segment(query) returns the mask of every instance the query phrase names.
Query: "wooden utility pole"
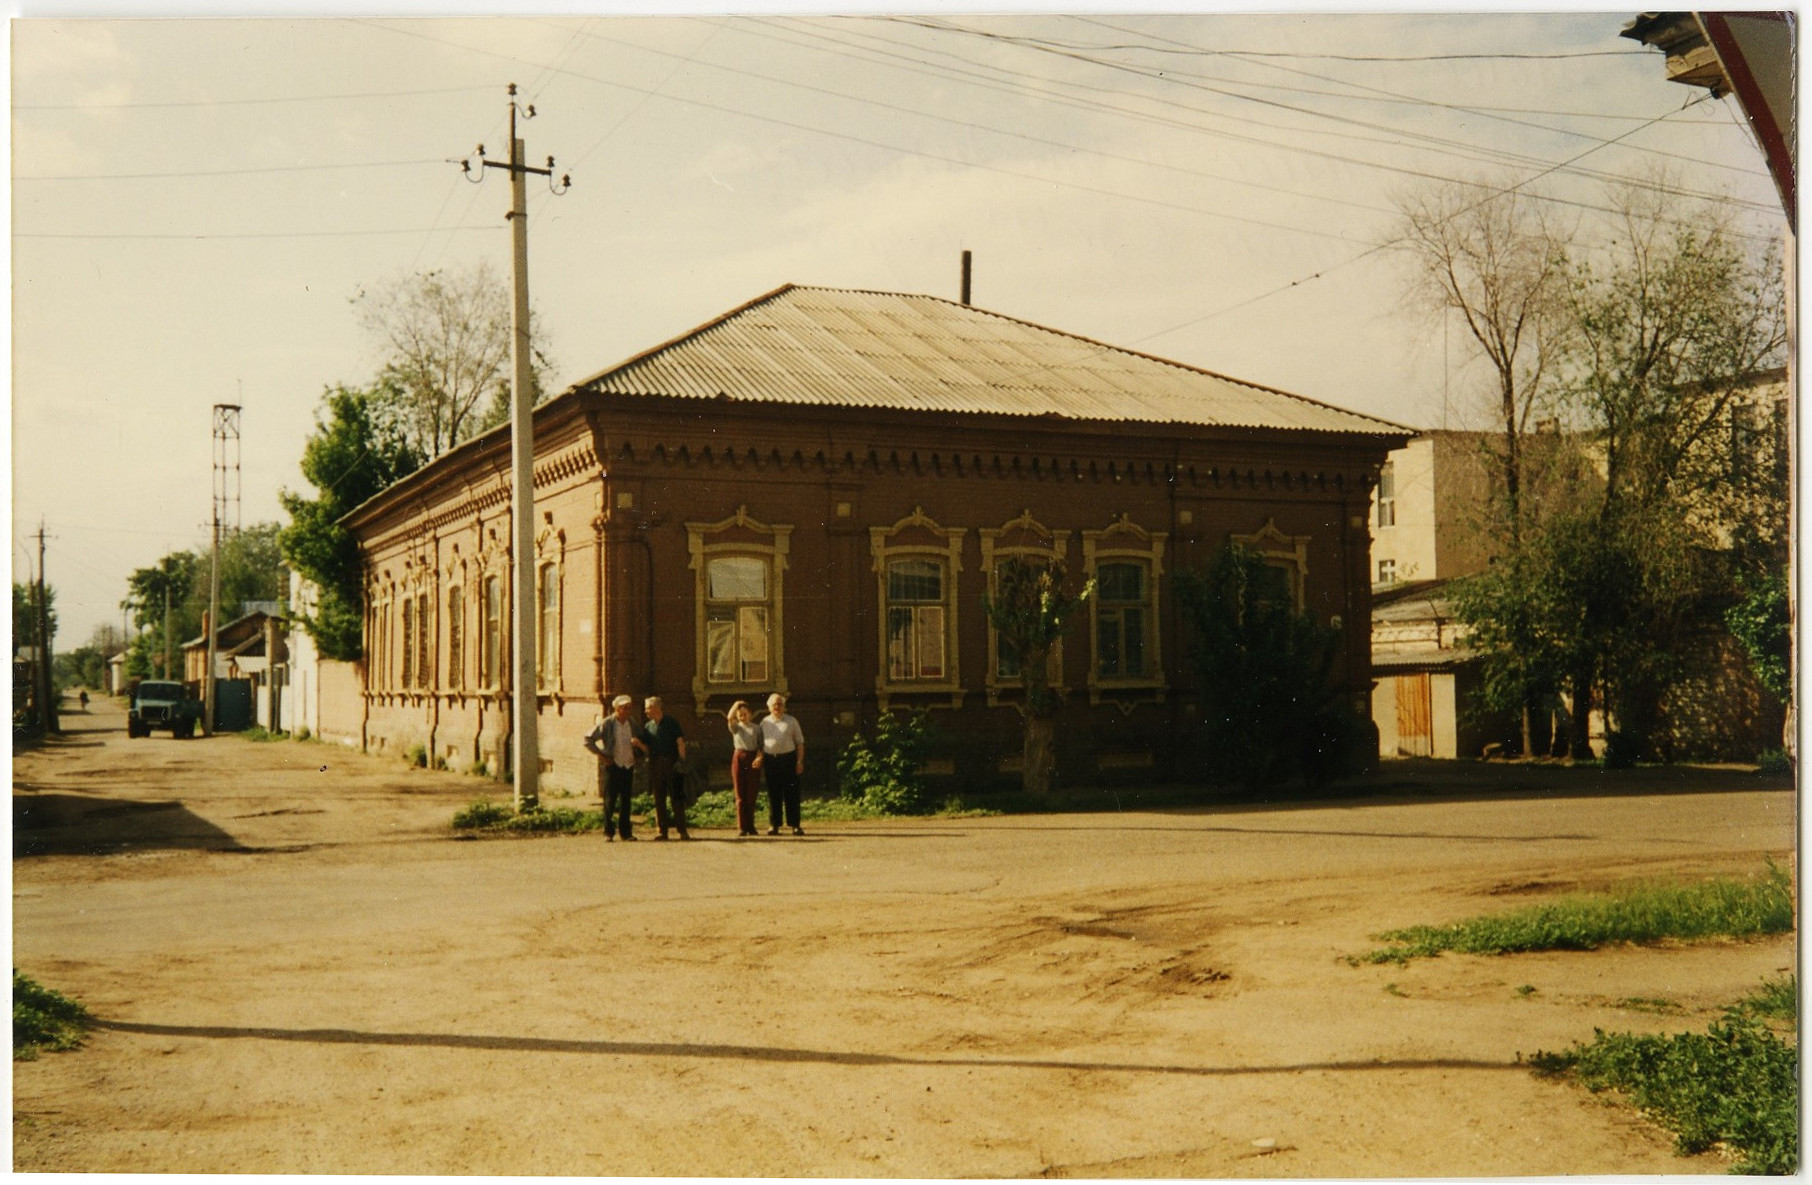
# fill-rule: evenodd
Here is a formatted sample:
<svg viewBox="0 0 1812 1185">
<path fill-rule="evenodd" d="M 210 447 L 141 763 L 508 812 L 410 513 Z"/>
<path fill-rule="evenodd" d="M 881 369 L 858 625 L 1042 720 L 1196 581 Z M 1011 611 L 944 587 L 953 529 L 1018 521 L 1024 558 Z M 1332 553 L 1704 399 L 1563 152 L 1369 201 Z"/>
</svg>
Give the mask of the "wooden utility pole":
<svg viewBox="0 0 1812 1185">
<path fill-rule="evenodd" d="M 537 614 L 538 606 L 534 524 L 532 408 L 534 400 L 527 272 L 526 174 L 552 177 L 554 161 L 550 155 L 546 168 L 526 166 L 524 143 L 517 135 L 518 118 L 534 118 L 535 107 L 520 108 L 516 99 L 517 88 L 513 82 L 508 86 L 510 153 L 508 163 L 481 160 L 484 168 L 506 168 L 511 178 L 511 205 L 508 217 L 512 234 L 512 387 L 511 391 L 513 612 L 511 642 L 513 650 L 511 702 L 513 804 L 518 812 L 537 805 L 540 764 L 538 741 Z M 570 182 L 564 175 L 554 192 L 563 193 Z"/>
<path fill-rule="evenodd" d="M 59 731 L 52 673 L 52 662 L 45 573 L 45 530 L 41 519 L 38 535 L 38 572 L 35 616 L 38 648 L 37 694 L 40 701 L 40 723 L 48 735 Z"/>
</svg>

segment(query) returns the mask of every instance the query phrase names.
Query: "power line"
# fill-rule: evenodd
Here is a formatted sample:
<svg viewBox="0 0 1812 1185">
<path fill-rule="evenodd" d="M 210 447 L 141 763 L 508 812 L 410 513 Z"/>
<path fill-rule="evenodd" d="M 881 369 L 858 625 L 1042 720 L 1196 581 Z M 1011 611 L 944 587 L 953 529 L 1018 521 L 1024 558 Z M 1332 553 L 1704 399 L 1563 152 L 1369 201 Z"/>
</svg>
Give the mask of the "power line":
<svg viewBox="0 0 1812 1185">
<path fill-rule="evenodd" d="M 1276 100 L 1241 93 L 1203 83 L 1182 81 L 1193 76 L 1164 72 L 1153 72 L 1121 62 L 1092 57 L 1072 51 L 1051 48 L 1033 39 L 950 23 L 929 23 L 889 17 L 926 27 L 1018 46 L 1037 52 L 1050 54 L 1151 80 L 1168 82 L 1243 101 L 1324 120 L 1385 132 L 1392 136 L 1420 140 L 1451 150 L 1480 151 L 1475 145 L 1423 133 L 1410 132 L 1355 117 L 1336 115 Z M 1482 150 L 1500 158 L 1519 159 L 1525 163 L 1547 163 L 1532 155 L 1487 148 Z M 1731 200 L 1718 195 L 1682 193 L 1706 200 Z M 1566 133 L 1608 144 L 1615 143 L 1580 133 Z M 1586 174 L 1603 181 L 1605 174 L 1594 171 Z M 1764 208 L 1759 203 L 1741 202 L 1758 209 Z M 1649 183 L 1649 188 L 1662 188 Z"/>
<path fill-rule="evenodd" d="M 1193 168 L 1092 148 L 977 122 L 937 114 L 772 75 L 707 61 L 696 63 L 710 69 L 927 119 L 1071 152 L 1082 152 L 1112 160 L 1313 200 L 1324 201 L 1380 213 L 1392 212 L 1386 208 L 1323 194 L 1304 192 Z M 650 49 L 597 34 L 586 34 L 595 39 L 626 46 L 665 57 L 681 57 L 664 51 Z M 687 55 L 674 69 L 693 61 L 702 45 Z"/>
<path fill-rule="evenodd" d="M 483 86 L 462 86 L 431 89 L 321 94 L 317 95 L 231 99 L 142 102 L 49 104 L 14 104 L 12 111 L 106 110 L 156 109 L 235 106 L 427 96 L 494 89 Z"/>
<path fill-rule="evenodd" d="M 1273 229 L 1352 241 L 1348 236 L 1227 214 L 1220 211 L 1056 179 L 1030 172 L 976 162 L 949 155 L 909 148 L 849 133 L 840 132 L 773 116 L 762 115 L 741 107 L 734 107 L 686 97 L 661 95 L 668 100 L 739 117 L 876 148 L 1059 187 Z M 396 33 L 462 48 L 481 55 L 495 57 L 531 66 L 537 64 L 511 55 L 432 37 L 412 30 L 389 29 Z M 569 70 L 561 72 L 602 85 L 649 94 L 642 88 Z M 390 27 L 374 22 L 362 22 L 384 29 Z M 896 108 L 904 113 L 917 114 L 908 108 Z"/>
<path fill-rule="evenodd" d="M 1540 112 L 1512 112 L 1463 104 L 1448 103 L 1260 60 L 1256 65 L 1365 92 L 1359 95 L 1309 89 L 1282 87 L 1269 84 L 1221 79 L 1195 74 L 1181 75 L 1208 81 L 1219 81 L 1238 86 L 1255 86 L 1267 89 L 1296 90 L 1303 93 L 1351 101 L 1410 104 L 1482 117 L 1553 134 L 1591 140 L 1603 139 L 1589 133 L 1512 117 L 1513 114 L 1545 114 Z M 1767 178 L 1766 172 L 1640 145 L 1621 145 L 1628 149 L 1705 166 L 1743 173 L 1760 178 Z M 1077 17 L 1081 21 L 1118 32 L 1137 32 L 1093 18 Z M 1198 48 L 1176 39 L 1148 34 L 1171 45 L 1193 49 Z M 1645 116 L 1621 118 L 1646 120 Z M 1707 197 L 1703 194 L 1684 194 L 1688 196 Z M 1702 121 L 1710 127 L 1716 121 Z"/>
<path fill-rule="evenodd" d="M 1602 139 L 1589 133 L 1513 117 L 1517 115 L 1542 115 L 1567 118 L 1610 118 L 1641 122 L 1649 116 L 1596 116 L 1592 113 L 1545 111 L 1531 109 L 1499 108 L 1444 102 L 1261 60 L 1252 64 L 1302 77 L 1330 83 L 1364 93 L 1357 94 L 1188 74 L 1182 76 L 1240 86 L 1286 91 L 1343 100 L 1418 106 L 1476 116 L 1559 135 L 1585 139 Z M 1642 145 L 1623 145 L 1628 149 L 1708 167 L 1736 172 L 1760 178 L 1769 176 L 1765 171 L 1732 165 Z M 1115 31 L 1136 32 L 1095 18 L 1077 17 L 1080 21 Z M 1148 34 L 1172 45 L 1187 46 L 1185 42 L 1155 34 Z M 1693 121 L 1705 126 L 1723 126 L 1716 121 Z M 1152 46 L 1153 51 L 1167 52 L 1164 47 Z"/>
<path fill-rule="evenodd" d="M 1182 45 L 1175 48 L 1159 47 L 1141 43 L 1099 44 L 1039 38 L 1034 40 L 1059 49 L 1107 51 L 1128 49 L 1199 56 L 1263 57 L 1360 62 L 1398 62 L 1497 60 L 1538 60 L 1542 61 L 1611 56 L 1649 56 L 1645 50 L 1570 51 L 1543 53 L 1496 53 L 1405 55 L 1352 55 L 1295 51 L 1218 50 Z M 929 28 L 940 27 L 906 16 L 886 16 L 877 18 L 860 18 L 889 20 Z M 1143 33 L 1083 18 L 1079 19 L 1119 32 Z"/>
<path fill-rule="evenodd" d="M 358 162 L 284 166 L 270 166 L 217 170 L 185 170 L 139 173 L 44 175 L 17 176 L 12 179 L 17 182 L 125 180 L 201 177 L 214 177 L 356 169 L 407 167 L 445 164 L 445 159 L 421 159 L 404 161 Z"/>
<path fill-rule="evenodd" d="M 356 237 L 419 234 L 425 233 L 423 228 L 396 228 L 391 229 L 285 232 L 211 233 L 45 233 L 25 232 L 12 235 L 14 239 L 174 240 L 223 240 Z M 462 226 L 440 228 L 445 231 L 496 231 L 496 226 Z M 430 233 L 437 228 L 425 228 Z"/>
<path fill-rule="evenodd" d="M 962 70 L 955 70 L 953 76 L 972 80 L 972 84 L 1017 95 L 1031 94 L 1063 105 L 1120 115 L 1143 122 L 1175 127 L 1213 137 L 1251 144 L 1265 148 L 1315 157 L 1437 182 L 1452 182 L 1460 179 L 1449 175 L 1402 165 L 1396 165 L 1305 146 L 1283 143 L 1276 140 L 1166 117 L 1156 117 L 1131 111 L 1119 105 L 1092 100 L 1079 100 L 1037 89 L 1027 90 L 1021 87 L 1001 85 L 988 80 L 974 81 L 978 76 Z M 1525 154 L 1493 151 L 1484 156 L 1435 150 L 1474 161 L 1493 160 L 1500 164 L 1548 165 L 1552 162 Z M 1526 195 L 1536 200 L 1600 212 L 1617 212 L 1603 205 L 1578 199 L 1572 199 L 1531 191 Z M 1610 179 L 1643 187 L 1650 187 L 1644 179 L 1620 174 L 1606 174 L 1591 170 L 1570 170 L 1601 180 Z M 1197 106 L 1155 96 L 1146 96 L 1148 101 L 1200 116 L 1212 114 Z M 1315 135 L 1335 134 L 1304 128 L 1293 128 L 1245 118 L 1243 122 L 1290 132 Z M 1340 134 L 1345 141 L 1366 140 L 1401 148 L 1415 148 L 1399 140 L 1379 140 L 1375 137 L 1357 136 L 1349 132 Z M 1083 83 L 1073 82 L 1064 84 L 1075 89 L 1114 94 L 1125 93 Z M 804 35 L 827 41 L 834 45 L 852 48 L 844 41 L 806 30 L 800 30 Z M 1013 78 L 1032 78 L 1022 72 L 990 65 L 986 68 Z M 981 65 L 971 59 L 944 51 L 932 51 L 972 66 Z M 1732 232 L 1754 240 L 1771 240 L 1773 236 Z M 1618 142 L 1630 133 L 1626 132 L 1615 140 L 1598 140 L 1595 145 L 1599 147 Z M 1676 112 L 1660 117 L 1651 117 L 1641 127 L 1651 126 L 1658 118 L 1668 118 Z M 947 67 L 939 67 L 939 76 L 947 77 Z M 1541 176 L 1556 171 L 1548 167 Z M 887 45 L 900 44 L 887 39 Z M 903 152 L 915 151 L 910 149 L 896 149 Z M 1248 96 L 1231 95 L 1236 99 Z M 906 67 L 914 72 L 925 72 Z M 1572 159 L 1581 159 L 1585 153 Z"/>
</svg>

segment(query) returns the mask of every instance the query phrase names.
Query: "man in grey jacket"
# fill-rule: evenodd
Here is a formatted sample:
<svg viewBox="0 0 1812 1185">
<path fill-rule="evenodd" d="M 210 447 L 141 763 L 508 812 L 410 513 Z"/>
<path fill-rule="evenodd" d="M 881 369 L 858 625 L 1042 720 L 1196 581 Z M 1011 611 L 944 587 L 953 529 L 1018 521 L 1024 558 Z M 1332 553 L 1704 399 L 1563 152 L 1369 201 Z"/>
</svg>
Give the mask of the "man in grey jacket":
<svg viewBox="0 0 1812 1185">
<path fill-rule="evenodd" d="M 631 827 L 631 800 L 633 792 L 633 771 L 639 752 L 646 752 L 646 747 L 637 735 L 637 726 L 630 716 L 633 698 L 626 694 L 616 696 L 612 702 L 613 714 L 598 724 L 583 740 L 585 747 L 599 758 L 599 792 L 604 805 L 604 823 L 607 841 L 614 840 L 619 831 L 625 841 L 635 840 Z"/>
</svg>

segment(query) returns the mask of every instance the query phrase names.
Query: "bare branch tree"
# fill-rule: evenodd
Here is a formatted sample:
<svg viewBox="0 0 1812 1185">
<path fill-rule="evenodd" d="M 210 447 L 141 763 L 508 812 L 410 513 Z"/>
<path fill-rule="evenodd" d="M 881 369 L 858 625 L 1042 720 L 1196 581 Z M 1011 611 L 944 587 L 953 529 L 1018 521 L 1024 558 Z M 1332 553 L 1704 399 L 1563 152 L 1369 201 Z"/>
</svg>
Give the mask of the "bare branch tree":
<svg viewBox="0 0 1812 1185">
<path fill-rule="evenodd" d="M 438 270 L 396 277 L 353 298 L 361 324 L 378 341 L 384 361 L 378 381 L 399 393 L 394 416 L 408 443 L 421 455 L 432 458 L 501 421 L 497 409 L 508 409 L 511 335 L 509 289 L 486 261 L 466 270 Z M 543 385 L 545 361 L 535 350 L 537 402 Z"/>
<path fill-rule="evenodd" d="M 1457 312 L 1494 375 L 1493 415 L 1502 439 L 1499 461 L 1507 530 L 1513 540 L 1520 531 L 1524 480 L 1523 437 L 1528 433 L 1555 358 L 1559 323 L 1555 315 L 1563 289 L 1563 254 L 1558 235 L 1536 203 L 1520 196 L 1504 184 L 1458 182 L 1435 186 L 1399 198 L 1398 245 L 1410 260 L 1415 278 L 1409 291 L 1410 302 L 1441 318 Z"/>
</svg>

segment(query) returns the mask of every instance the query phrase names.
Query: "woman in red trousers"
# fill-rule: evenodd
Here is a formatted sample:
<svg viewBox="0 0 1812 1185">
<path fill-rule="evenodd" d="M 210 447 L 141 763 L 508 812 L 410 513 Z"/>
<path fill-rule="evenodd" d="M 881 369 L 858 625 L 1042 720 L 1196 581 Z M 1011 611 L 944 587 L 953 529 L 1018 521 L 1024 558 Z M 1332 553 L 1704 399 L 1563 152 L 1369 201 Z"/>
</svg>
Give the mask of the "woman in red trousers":
<svg viewBox="0 0 1812 1185">
<path fill-rule="evenodd" d="M 730 707 L 726 715 L 727 724 L 733 743 L 731 771 L 740 837 L 756 836 L 755 817 L 756 799 L 761 777 L 759 770 L 763 762 L 761 729 L 753 720 L 751 709 L 746 702 L 738 700 Z"/>
</svg>

